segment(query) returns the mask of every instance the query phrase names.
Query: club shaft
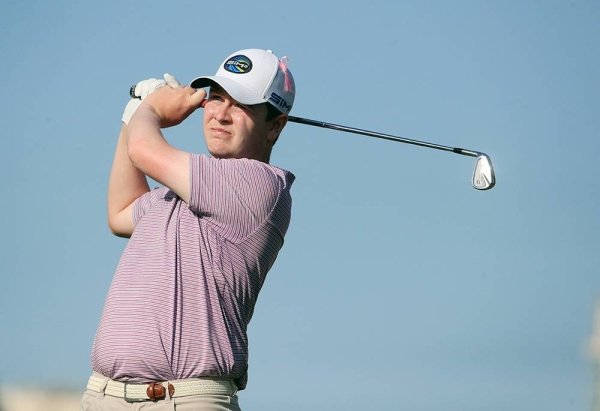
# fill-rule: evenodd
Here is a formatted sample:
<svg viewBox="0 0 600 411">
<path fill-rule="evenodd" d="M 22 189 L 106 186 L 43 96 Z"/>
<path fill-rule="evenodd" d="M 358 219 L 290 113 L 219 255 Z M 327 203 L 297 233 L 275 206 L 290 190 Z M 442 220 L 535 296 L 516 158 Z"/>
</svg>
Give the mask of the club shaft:
<svg viewBox="0 0 600 411">
<path fill-rule="evenodd" d="M 292 122 L 330 129 L 347 132 L 358 134 L 399 142 L 425 147 L 451 152 L 462 155 L 473 157 L 477 157 L 483 153 L 476 151 L 460 148 L 452 147 L 430 143 L 392 135 L 385 134 L 361 129 L 313 120 L 289 115 L 288 120 Z"/>
</svg>

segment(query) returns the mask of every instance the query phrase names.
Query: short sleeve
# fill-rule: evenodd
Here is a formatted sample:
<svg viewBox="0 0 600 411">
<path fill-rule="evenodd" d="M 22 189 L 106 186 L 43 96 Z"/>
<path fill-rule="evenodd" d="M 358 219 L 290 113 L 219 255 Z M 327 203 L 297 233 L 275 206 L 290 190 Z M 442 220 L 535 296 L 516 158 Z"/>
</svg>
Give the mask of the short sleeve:
<svg viewBox="0 0 600 411">
<path fill-rule="evenodd" d="M 143 216 L 156 202 L 165 197 L 165 196 L 169 189 L 164 187 L 159 187 L 161 188 L 156 188 L 147 193 L 146 193 L 135 200 L 132 212 L 132 217 L 135 226 Z"/>
<path fill-rule="evenodd" d="M 233 241 L 241 240 L 250 234 L 266 221 L 273 210 L 285 186 L 285 180 L 276 172 L 276 168 L 260 161 L 245 159 L 218 159 L 199 154 L 192 154 L 190 158 L 190 197 L 189 204 L 190 210 L 207 219 L 217 228 L 221 235 Z"/>
</svg>

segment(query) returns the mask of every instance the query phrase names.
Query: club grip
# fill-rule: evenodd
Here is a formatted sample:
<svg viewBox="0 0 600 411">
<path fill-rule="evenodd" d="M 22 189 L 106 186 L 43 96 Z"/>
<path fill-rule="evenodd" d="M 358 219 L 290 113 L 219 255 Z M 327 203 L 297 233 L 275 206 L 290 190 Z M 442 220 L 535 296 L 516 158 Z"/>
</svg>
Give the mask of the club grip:
<svg viewBox="0 0 600 411">
<path fill-rule="evenodd" d="M 131 98 L 140 99 L 142 98 L 140 96 L 135 96 L 135 90 L 136 86 L 135 84 L 131 86 L 130 89 L 129 93 Z"/>
</svg>

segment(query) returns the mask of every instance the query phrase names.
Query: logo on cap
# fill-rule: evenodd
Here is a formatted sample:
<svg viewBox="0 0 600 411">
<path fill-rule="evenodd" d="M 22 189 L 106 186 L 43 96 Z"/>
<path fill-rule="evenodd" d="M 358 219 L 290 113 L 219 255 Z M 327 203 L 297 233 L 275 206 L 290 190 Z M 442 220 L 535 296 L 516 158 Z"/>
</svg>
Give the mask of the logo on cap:
<svg viewBox="0 0 600 411">
<path fill-rule="evenodd" d="M 251 60 L 247 57 L 243 55 L 237 55 L 232 57 L 226 61 L 224 65 L 224 69 L 232 73 L 241 74 L 248 73 L 252 68 L 252 64 Z"/>
<path fill-rule="evenodd" d="M 286 100 L 285 99 L 274 92 L 272 92 L 269 98 L 269 102 L 270 100 L 275 106 L 279 106 L 283 111 L 290 112 L 292 106 L 288 104 Z"/>
</svg>

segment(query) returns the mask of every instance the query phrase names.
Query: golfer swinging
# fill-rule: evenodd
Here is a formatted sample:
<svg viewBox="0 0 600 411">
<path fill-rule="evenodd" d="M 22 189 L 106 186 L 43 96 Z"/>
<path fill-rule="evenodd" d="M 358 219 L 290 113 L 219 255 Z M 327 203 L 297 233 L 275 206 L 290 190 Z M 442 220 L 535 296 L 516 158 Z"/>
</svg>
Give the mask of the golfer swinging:
<svg viewBox="0 0 600 411">
<path fill-rule="evenodd" d="M 285 125 L 294 100 L 295 86 L 285 58 L 279 59 L 270 51 L 250 49 L 230 54 L 214 76 L 197 77 L 189 86 L 182 86 L 169 74 L 164 80 L 150 79 L 138 83 L 133 91 L 140 99 L 132 99 L 127 105 L 110 175 L 108 191 L 108 223 L 113 234 L 130 238 L 120 260 L 110 287 L 92 348 L 91 363 L 93 372 L 81 402 L 81 410 L 130 410 L 142 408 L 149 410 L 240 410 L 236 393 L 246 387 L 248 356 L 247 330 L 260 289 L 282 246 L 291 216 L 290 188 L 294 180 L 293 174 L 269 164 L 271 150 Z M 172 147 L 163 137 L 160 129 L 180 124 L 200 106 L 204 106 L 203 132 L 210 156 L 185 152 Z M 146 176 L 158 181 L 163 187 L 150 190 Z"/>
</svg>

